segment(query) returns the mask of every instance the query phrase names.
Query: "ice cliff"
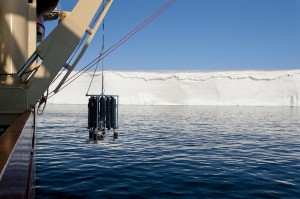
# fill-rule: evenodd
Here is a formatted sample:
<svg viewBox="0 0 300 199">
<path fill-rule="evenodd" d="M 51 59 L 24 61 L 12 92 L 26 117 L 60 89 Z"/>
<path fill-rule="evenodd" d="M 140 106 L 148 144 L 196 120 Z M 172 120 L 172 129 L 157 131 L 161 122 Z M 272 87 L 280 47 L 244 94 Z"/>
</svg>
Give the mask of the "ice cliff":
<svg viewBox="0 0 300 199">
<path fill-rule="evenodd" d="M 104 80 L 105 94 L 116 94 L 120 96 L 120 104 L 141 105 L 218 105 L 241 106 L 300 106 L 300 101 L 299 97 L 300 89 L 300 70 L 292 70 L 288 71 L 216 71 L 212 72 L 192 71 L 109 71 L 105 71 L 104 76 Z M 85 96 L 92 77 L 92 73 L 87 73 L 82 76 L 49 100 L 48 103 L 65 104 L 86 104 L 89 99 Z M 89 94 L 101 94 L 101 73 L 97 72 L 92 85 Z M 55 85 L 52 85 L 50 88 L 51 91 Z"/>
</svg>

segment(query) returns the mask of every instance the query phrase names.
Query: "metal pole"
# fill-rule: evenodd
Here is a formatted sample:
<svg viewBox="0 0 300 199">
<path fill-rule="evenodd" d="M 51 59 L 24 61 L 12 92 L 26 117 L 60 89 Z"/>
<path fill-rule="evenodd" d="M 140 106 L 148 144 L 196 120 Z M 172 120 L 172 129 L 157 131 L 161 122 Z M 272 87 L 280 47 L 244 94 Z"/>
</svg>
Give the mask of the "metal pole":
<svg viewBox="0 0 300 199">
<path fill-rule="evenodd" d="M 23 76 L 23 75 L 26 71 L 38 57 L 38 53 L 35 51 L 28 60 L 18 72 L 17 75 L 19 77 Z"/>
</svg>

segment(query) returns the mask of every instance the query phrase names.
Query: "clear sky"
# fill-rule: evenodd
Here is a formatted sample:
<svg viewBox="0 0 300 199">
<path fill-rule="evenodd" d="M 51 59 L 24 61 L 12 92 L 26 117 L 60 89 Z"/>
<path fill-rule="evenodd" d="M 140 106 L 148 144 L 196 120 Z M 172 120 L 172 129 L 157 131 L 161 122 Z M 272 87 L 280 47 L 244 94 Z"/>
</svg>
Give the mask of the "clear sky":
<svg viewBox="0 0 300 199">
<path fill-rule="evenodd" d="M 106 58 L 104 64 L 106 70 L 266 70 L 289 69 L 300 69 L 300 0 L 177 0 L 169 9 Z M 168 0 L 115 0 L 105 20 L 105 44 L 106 50 L 133 29 L 164 4 Z M 99 30 L 78 68 L 97 57 L 101 49 L 102 37 L 102 32 Z M 63 10 L 71 10 L 78 0 L 60 0 Z"/>
</svg>

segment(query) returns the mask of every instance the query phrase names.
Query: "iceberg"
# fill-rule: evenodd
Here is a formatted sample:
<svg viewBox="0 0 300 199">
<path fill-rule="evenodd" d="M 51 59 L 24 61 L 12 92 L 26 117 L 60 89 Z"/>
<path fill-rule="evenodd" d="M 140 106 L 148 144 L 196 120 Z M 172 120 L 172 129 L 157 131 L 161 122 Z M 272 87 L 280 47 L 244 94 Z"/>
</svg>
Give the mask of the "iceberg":
<svg viewBox="0 0 300 199">
<path fill-rule="evenodd" d="M 282 70 L 280 71 L 104 71 L 104 86 L 106 95 L 119 95 L 119 103 L 125 105 L 201 105 L 224 106 L 300 106 L 299 98 L 300 88 L 300 70 Z M 94 74 L 90 72 L 82 75 L 78 79 L 48 100 L 49 103 L 60 104 L 88 104 L 87 91 L 93 75 L 94 79 L 88 94 L 100 94 L 102 85 L 102 75 L 101 71 Z M 55 89 L 55 82 L 50 88 L 51 90 Z M 71 76 L 76 73 L 74 71 Z"/>
</svg>

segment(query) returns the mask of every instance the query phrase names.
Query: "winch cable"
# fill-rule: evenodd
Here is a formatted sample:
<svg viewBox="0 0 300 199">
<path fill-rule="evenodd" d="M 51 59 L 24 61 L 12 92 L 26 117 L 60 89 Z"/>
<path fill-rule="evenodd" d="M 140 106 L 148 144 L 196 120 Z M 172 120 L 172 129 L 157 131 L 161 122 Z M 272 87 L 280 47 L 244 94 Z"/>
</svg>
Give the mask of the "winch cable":
<svg viewBox="0 0 300 199">
<path fill-rule="evenodd" d="M 52 97 L 58 93 L 60 91 L 69 85 L 83 74 L 89 70 L 91 68 L 97 64 L 102 60 L 127 41 L 134 35 L 159 16 L 161 14 L 173 4 L 177 1 L 175 0 L 170 0 L 166 3 L 153 14 L 144 21 L 130 32 L 112 46 L 102 54 L 101 54 L 72 76 L 63 83 L 66 85 L 62 86 L 55 94 L 52 90 L 51 94 L 48 98 L 48 99 Z"/>
<path fill-rule="evenodd" d="M 102 78 L 101 76 L 102 80 L 101 95 L 104 95 L 104 59 L 102 59 L 102 66 L 101 64 L 102 70 Z M 105 50 L 104 46 L 105 42 L 104 44 L 105 39 L 104 41 L 105 37 L 104 32 L 104 20 L 103 22 L 103 29 L 102 42 L 103 40 L 102 44 L 102 48 L 100 56 L 104 53 L 104 48 Z"/>
<path fill-rule="evenodd" d="M 101 55 L 99 56 L 75 74 L 65 81 L 66 86 L 61 87 L 61 89 L 57 91 L 59 91 L 66 87 L 67 86 L 84 73 L 88 71 L 91 68 L 96 65 L 96 64 L 107 56 L 124 43 L 129 39 L 135 34 L 143 28 L 157 17 L 175 2 L 177 0 L 170 0 L 165 4 L 158 10 L 152 15 L 149 17 L 142 23 L 125 36 L 111 47 L 107 50 Z M 51 97 L 54 95 L 52 90 L 52 95 L 49 97 Z"/>
<path fill-rule="evenodd" d="M 107 50 L 101 55 L 96 58 L 85 67 L 80 70 L 75 74 L 68 79 L 65 83 L 66 83 L 72 79 L 77 75 L 83 71 L 85 71 L 82 73 L 84 73 L 89 69 L 93 67 L 96 63 L 93 62 L 97 61 L 97 62 L 99 61 L 107 56 L 129 39 L 135 34 L 143 28 L 149 23 L 153 20 L 176 1 L 177 0 L 169 0 L 168 2 L 152 15 L 148 18 L 142 23 L 125 36 L 111 47 Z M 91 65 L 93 63 L 95 64 Z M 87 69 L 87 70 L 84 69 L 88 68 Z"/>
<path fill-rule="evenodd" d="M 101 94 L 104 95 L 104 58 L 102 61 L 102 81 Z M 105 33 L 104 35 L 105 31 L 104 33 L 105 28 L 104 19 L 103 22 L 103 29 L 102 42 L 103 40 L 102 45 L 102 50 L 100 56 L 104 53 L 105 45 L 104 47 L 105 43 Z"/>
<path fill-rule="evenodd" d="M 105 26 L 104 20 L 103 18 L 102 29 L 102 46 L 100 56 L 104 53 L 104 41 L 105 43 L 104 38 L 105 40 L 104 36 Z M 92 76 L 92 78 L 87 91 L 86 93 L 86 97 L 88 94 L 93 81 L 96 74 L 97 69 L 99 64 L 99 62 L 97 62 L 94 72 Z M 103 92 L 104 90 L 104 71 L 103 73 L 104 69 L 104 60 L 102 59 L 102 86 L 101 93 L 103 96 L 104 92 Z"/>
<path fill-rule="evenodd" d="M 99 63 L 98 61 L 94 70 L 93 75 L 91 75 L 92 77 L 91 81 L 88 88 L 86 95 L 88 95 L 89 91 L 95 76 L 95 74 L 97 70 Z"/>
<path fill-rule="evenodd" d="M 83 38 L 81 39 L 79 44 L 78 45 L 76 49 L 73 53 L 71 57 L 65 66 L 55 78 L 51 83 L 50 85 L 54 83 L 61 75 L 66 69 L 70 64 L 74 58 L 78 51 L 81 47 L 84 41 L 87 39 L 88 35 L 89 34 L 84 34 Z M 94 19 L 90 27 L 93 28 L 95 25 L 97 21 L 100 17 L 106 6 L 108 2 L 106 1 L 103 5 L 101 9 L 98 12 L 98 13 Z"/>
</svg>

